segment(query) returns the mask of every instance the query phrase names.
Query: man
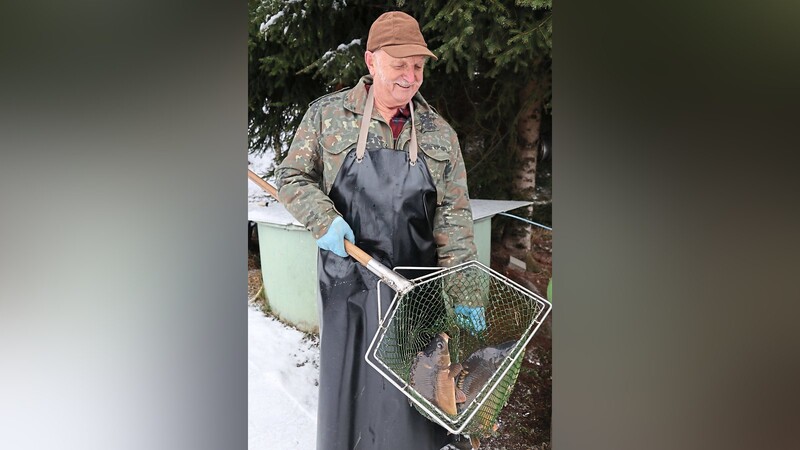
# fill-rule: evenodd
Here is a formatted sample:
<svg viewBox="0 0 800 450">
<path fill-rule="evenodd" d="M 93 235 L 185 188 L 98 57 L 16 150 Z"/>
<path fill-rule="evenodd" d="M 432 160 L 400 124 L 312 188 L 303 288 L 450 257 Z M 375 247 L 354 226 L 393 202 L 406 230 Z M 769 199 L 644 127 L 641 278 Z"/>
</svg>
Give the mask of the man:
<svg viewBox="0 0 800 450">
<path fill-rule="evenodd" d="M 317 450 L 378 449 L 382 450 L 439 449 L 449 442 L 446 431 L 411 408 L 406 397 L 364 361 L 364 355 L 377 329 L 377 278 L 346 254 L 343 239 L 353 242 L 386 266 L 452 266 L 476 258 L 465 170 L 456 132 L 418 95 L 427 58 L 437 58 L 427 47 L 416 20 L 403 12 L 391 12 L 381 15 L 370 28 L 365 59 L 370 75 L 362 77 L 356 87 L 321 97 L 311 104 L 297 130 L 287 156 L 276 172 L 280 200 L 292 214 L 312 232 L 320 248 L 318 265 L 321 311 L 321 357 L 317 441 Z M 383 286 L 381 293 L 384 309 L 394 293 Z"/>
</svg>

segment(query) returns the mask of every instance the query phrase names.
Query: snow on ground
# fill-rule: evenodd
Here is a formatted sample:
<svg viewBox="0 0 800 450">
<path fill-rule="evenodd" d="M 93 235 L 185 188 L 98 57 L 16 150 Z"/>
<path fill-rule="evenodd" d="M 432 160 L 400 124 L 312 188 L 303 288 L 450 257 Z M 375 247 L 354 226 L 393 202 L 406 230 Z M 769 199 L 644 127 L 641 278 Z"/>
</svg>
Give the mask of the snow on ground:
<svg viewBox="0 0 800 450">
<path fill-rule="evenodd" d="M 254 307 L 248 306 L 248 450 L 282 450 L 286 449 L 313 450 L 316 444 L 316 418 L 318 398 L 319 358 L 318 340 L 312 341 L 303 333 L 269 316 Z M 272 151 L 260 156 L 248 155 L 249 168 L 262 176 L 272 167 L 274 156 Z M 248 204 L 255 206 L 273 200 L 259 187 L 248 179 Z"/>
<path fill-rule="evenodd" d="M 313 450 L 316 443 L 316 416 L 318 397 L 319 359 L 319 348 L 316 340 L 312 341 L 301 332 L 290 327 L 250 306 L 248 310 L 248 450 L 285 449 Z"/>
<path fill-rule="evenodd" d="M 258 175 L 263 177 L 272 166 L 274 162 L 274 152 L 269 150 L 260 155 L 249 154 L 248 159 L 249 169 L 253 171 Z M 257 185 L 248 179 L 248 202 L 262 205 L 266 202 L 272 201 L 271 197 L 262 189 Z M 274 179 L 268 179 L 269 182 L 275 185 Z"/>
</svg>

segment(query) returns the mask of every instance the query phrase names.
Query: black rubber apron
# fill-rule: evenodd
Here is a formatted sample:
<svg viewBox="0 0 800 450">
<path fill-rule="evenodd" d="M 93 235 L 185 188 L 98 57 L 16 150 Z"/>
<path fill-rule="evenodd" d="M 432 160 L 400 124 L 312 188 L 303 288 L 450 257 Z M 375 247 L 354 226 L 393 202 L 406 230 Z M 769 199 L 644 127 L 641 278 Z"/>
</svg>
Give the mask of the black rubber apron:
<svg viewBox="0 0 800 450">
<path fill-rule="evenodd" d="M 425 418 L 409 405 L 408 399 L 365 361 L 364 355 L 377 329 L 377 277 L 352 258 L 341 258 L 330 252 L 320 250 L 318 263 L 321 303 L 322 327 L 317 443 L 317 450 L 438 450 L 449 442 L 446 430 Z M 354 231 L 357 245 L 385 266 L 436 266 L 436 247 L 433 238 L 433 220 L 436 203 L 436 189 L 423 157 L 412 164 L 410 157 L 417 154 L 385 148 L 363 150 L 367 132 L 363 131 L 356 151 L 351 151 L 340 170 L 329 194 L 337 209 Z M 381 282 L 381 296 L 384 313 L 395 293 Z M 365 107 L 364 122 L 369 125 L 371 110 Z M 366 105 L 371 106 L 372 98 L 369 94 Z"/>
</svg>

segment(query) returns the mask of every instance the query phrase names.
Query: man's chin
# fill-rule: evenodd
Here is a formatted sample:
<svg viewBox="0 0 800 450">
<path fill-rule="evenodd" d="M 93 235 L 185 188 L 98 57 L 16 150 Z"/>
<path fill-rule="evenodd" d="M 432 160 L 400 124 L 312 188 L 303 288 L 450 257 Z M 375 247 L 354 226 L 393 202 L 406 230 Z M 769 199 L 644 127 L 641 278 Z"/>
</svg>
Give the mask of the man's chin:
<svg viewBox="0 0 800 450">
<path fill-rule="evenodd" d="M 396 91 L 394 96 L 397 101 L 403 104 L 407 104 L 416 93 L 416 90 L 412 89 L 400 89 Z"/>
</svg>

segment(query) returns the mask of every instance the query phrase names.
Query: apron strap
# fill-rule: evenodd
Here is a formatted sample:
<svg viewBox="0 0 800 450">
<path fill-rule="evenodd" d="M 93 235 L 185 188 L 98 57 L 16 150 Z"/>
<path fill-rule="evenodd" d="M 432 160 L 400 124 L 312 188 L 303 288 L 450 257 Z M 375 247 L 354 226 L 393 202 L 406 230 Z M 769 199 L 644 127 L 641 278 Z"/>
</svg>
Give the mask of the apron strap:
<svg viewBox="0 0 800 450">
<path fill-rule="evenodd" d="M 363 159 L 365 153 L 366 141 L 371 120 L 374 101 L 373 89 L 370 89 L 368 94 L 360 127 L 359 135 L 356 148 L 356 160 L 359 164 Z M 409 159 L 412 166 L 416 164 L 418 152 L 417 147 L 416 131 L 415 127 L 414 118 L 413 99 L 409 102 L 411 119 L 411 135 L 409 147 Z"/>
<path fill-rule="evenodd" d="M 374 89 L 370 89 L 367 97 L 359 133 L 356 150 L 356 160 L 359 164 L 364 156 L 368 131 L 371 120 L 371 116 L 374 100 L 374 94 L 373 96 Z"/>
<path fill-rule="evenodd" d="M 411 135 L 409 149 L 409 153 L 410 163 L 413 167 L 416 163 L 417 159 L 417 144 L 415 124 L 414 120 L 414 116 L 413 97 L 409 102 L 410 111 L 411 119 Z"/>
</svg>

